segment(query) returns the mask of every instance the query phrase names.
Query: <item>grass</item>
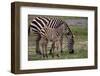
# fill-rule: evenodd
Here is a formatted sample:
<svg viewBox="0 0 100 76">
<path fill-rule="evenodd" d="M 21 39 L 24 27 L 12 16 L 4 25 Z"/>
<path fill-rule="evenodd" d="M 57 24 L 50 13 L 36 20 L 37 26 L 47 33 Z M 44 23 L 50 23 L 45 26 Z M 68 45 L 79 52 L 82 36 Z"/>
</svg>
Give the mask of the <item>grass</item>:
<svg viewBox="0 0 100 76">
<path fill-rule="evenodd" d="M 67 49 L 63 50 L 65 52 L 61 53 L 61 54 L 59 58 L 58 57 L 52 58 L 50 54 L 49 57 L 47 59 L 53 60 L 54 59 L 74 59 L 87 58 L 87 50 L 83 48 L 82 48 L 80 49 L 74 52 L 76 53 L 72 54 L 69 54 L 68 50 Z M 34 51 L 33 53 L 31 53 L 30 57 L 29 55 L 29 60 L 44 60 L 40 55 L 36 55 Z M 34 49 L 33 49 L 31 50 L 36 50 Z M 46 60 L 46 59 L 45 58 L 45 60 Z"/>
</svg>

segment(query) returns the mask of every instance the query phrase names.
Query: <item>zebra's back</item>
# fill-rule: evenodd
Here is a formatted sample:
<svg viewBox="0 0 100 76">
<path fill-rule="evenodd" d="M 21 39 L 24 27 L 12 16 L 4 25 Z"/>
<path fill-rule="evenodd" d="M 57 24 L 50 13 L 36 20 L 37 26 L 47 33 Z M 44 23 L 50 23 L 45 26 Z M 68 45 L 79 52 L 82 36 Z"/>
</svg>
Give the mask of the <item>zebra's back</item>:
<svg viewBox="0 0 100 76">
<path fill-rule="evenodd" d="M 34 32 L 41 33 L 39 32 L 45 33 L 45 29 L 44 31 L 43 28 L 48 28 L 46 27 L 51 28 L 58 28 L 62 23 L 63 25 L 63 21 L 61 19 L 53 17 L 52 18 L 48 17 L 35 17 L 30 24 L 31 29 L 30 30 Z"/>
</svg>

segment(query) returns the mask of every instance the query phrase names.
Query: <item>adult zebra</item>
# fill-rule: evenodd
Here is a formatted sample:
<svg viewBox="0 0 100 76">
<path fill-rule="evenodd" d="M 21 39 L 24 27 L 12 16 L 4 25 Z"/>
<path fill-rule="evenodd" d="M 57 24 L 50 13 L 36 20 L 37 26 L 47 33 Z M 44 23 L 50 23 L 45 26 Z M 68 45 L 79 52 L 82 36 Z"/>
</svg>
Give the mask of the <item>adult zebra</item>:
<svg viewBox="0 0 100 76">
<path fill-rule="evenodd" d="M 41 38 L 41 35 L 45 35 L 46 29 L 42 29 L 44 28 L 48 28 L 47 27 L 52 29 L 56 29 L 58 33 L 58 34 L 61 38 L 60 44 L 61 46 L 61 53 L 62 51 L 62 45 L 63 35 L 67 35 L 66 36 L 68 40 L 68 45 L 69 53 L 74 53 L 73 44 L 74 46 L 74 38 L 72 33 L 66 22 L 58 18 L 52 17 L 38 16 L 40 17 L 35 17 L 32 21 L 29 26 L 28 33 L 32 32 L 32 31 L 36 33 L 37 33 L 38 37 L 36 41 L 36 52 L 37 54 L 41 54 L 39 47 L 39 43 Z M 52 52 L 53 47 L 52 47 L 50 52 Z M 63 25 L 65 26 L 62 26 Z M 61 27 L 63 28 L 60 28 Z"/>
</svg>

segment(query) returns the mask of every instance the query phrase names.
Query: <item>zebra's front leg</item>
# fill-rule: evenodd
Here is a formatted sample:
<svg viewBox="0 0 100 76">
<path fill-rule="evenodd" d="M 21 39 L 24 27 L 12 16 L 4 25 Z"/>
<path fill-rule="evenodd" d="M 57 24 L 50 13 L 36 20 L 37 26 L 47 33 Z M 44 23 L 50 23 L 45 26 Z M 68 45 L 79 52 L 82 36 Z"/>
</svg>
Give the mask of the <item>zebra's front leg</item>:
<svg viewBox="0 0 100 76">
<path fill-rule="evenodd" d="M 36 54 L 42 55 L 41 54 L 43 53 L 41 53 L 39 44 L 41 37 L 39 34 L 36 40 Z"/>
<path fill-rule="evenodd" d="M 60 42 L 61 53 L 63 53 L 63 37 L 61 37 Z"/>
</svg>

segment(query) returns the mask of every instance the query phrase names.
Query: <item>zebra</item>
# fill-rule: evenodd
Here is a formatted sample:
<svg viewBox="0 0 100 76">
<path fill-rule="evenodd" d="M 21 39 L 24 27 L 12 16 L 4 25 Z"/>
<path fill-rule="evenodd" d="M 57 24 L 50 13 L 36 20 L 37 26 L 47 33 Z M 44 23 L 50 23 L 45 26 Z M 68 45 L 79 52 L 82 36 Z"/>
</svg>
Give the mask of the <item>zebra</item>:
<svg viewBox="0 0 100 76">
<path fill-rule="evenodd" d="M 37 33 L 38 37 L 36 41 L 36 52 L 37 54 L 41 54 L 39 47 L 39 43 L 41 39 L 41 35 L 45 35 L 46 29 L 42 29 L 44 28 L 48 28 L 46 27 L 57 30 L 59 32 L 58 35 L 60 35 L 61 39 L 60 38 L 61 51 L 62 53 L 62 45 L 63 37 L 64 33 L 65 35 L 68 40 L 68 45 L 69 53 L 74 53 L 74 47 L 73 49 L 74 43 L 74 38 L 72 33 L 67 23 L 64 21 L 58 18 L 52 17 L 38 16 L 40 17 L 35 17 L 32 21 L 29 26 L 28 33 L 28 35 L 31 31 L 35 31 L 33 32 Z M 52 53 L 53 45 L 50 50 L 51 54 Z M 63 29 L 60 28 L 61 26 L 62 28 Z M 62 26 L 63 25 L 65 26 Z"/>
</svg>

